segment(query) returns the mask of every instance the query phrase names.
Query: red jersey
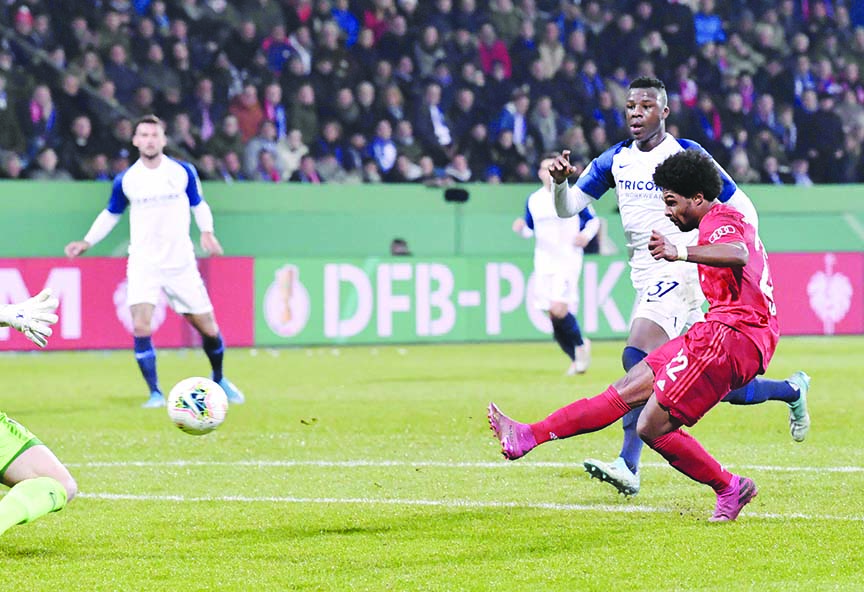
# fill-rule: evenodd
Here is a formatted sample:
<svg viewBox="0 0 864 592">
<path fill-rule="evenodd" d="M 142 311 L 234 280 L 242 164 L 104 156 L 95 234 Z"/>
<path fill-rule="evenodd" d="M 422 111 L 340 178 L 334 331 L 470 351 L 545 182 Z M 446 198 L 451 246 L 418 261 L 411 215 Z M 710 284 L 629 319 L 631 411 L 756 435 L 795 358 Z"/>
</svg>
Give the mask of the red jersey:
<svg viewBox="0 0 864 592">
<path fill-rule="evenodd" d="M 743 242 L 750 253 L 748 263 L 742 268 L 698 265 L 701 288 L 709 304 L 706 320 L 720 322 L 747 336 L 756 346 L 762 356 L 761 372 L 765 371 L 775 350 L 779 337 L 779 328 L 773 296 L 773 282 L 769 270 L 767 254 L 753 226 L 744 221 L 743 215 L 731 207 L 717 203 L 700 221 L 698 244 L 702 245 L 737 242 Z"/>
</svg>

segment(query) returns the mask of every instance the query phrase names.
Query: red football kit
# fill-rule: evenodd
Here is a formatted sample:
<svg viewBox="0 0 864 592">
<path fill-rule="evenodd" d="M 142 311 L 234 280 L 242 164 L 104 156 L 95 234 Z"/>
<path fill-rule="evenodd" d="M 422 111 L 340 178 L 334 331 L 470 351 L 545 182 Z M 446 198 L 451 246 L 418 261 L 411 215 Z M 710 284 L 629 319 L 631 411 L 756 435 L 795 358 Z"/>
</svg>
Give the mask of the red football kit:
<svg viewBox="0 0 864 592">
<path fill-rule="evenodd" d="M 773 285 L 764 248 L 753 226 L 744 221 L 742 214 L 728 206 L 717 204 L 700 221 L 698 245 L 743 242 L 749 253 L 748 263 L 742 267 L 715 267 L 698 264 L 700 284 L 709 306 L 705 321 L 695 324 L 683 335 L 662 346 L 644 358 L 655 373 L 654 390 L 658 402 L 685 425 L 692 426 L 729 392 L 748 383 L 758 374 L 764 373 L 774 353 L 779 337 L 779 332 L 773 295 Z"/>
</svg>

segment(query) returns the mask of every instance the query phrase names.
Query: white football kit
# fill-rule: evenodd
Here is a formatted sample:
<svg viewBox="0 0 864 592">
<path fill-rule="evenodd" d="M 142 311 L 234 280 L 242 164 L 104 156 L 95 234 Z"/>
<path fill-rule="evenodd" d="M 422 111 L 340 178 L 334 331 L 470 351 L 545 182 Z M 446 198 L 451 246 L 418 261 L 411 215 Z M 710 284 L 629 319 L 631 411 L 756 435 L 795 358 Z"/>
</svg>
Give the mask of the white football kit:
<svg viewBox="0 0 864 592">
<path fill-rule="evenodd" d="M 697 267 L 694 263 L 678 261 L 655 260 L 647 249 L 652 230 L 659 231 L 675 244 L 686 245 L 697 244 L 698 230 L 682 233 L 665 215 L 665 203 L 662 198 L 662 191 L 653 184 L 653 174 L 657 166 L 671 155 L 687 149 L 695 149 L 708 154 L 698 143 L 688 140 L 678 139 L 668 134 L 659 145 L 647 152 L 639 150 L 632 139 L 616 144 L 592 161 L 576 182 L 576 187 L 589 196 L 598 199 L 609 189 L 615 189 L 628 248 L 631 280 L 637 296 L 632 318 L 648 318 L 664 328 L 670 339 L 679 335 L 689 326 L 702 318 L 702 305 L 704 298 L 699 285 Z M 751 201 L 724 170 L 717 164 L 723 183 L 719 201 L 732 206 L 744 214 L 748 222 L 758 229 L 758 218 Z"/>
<path fill-rule="evenodd" d="M 190 207 L 195 209 L 195 218 L 200 230 L 212 232 L 212 215 L 202 195 L 202 189 L 197 173 L 192 165 L 163 155 L 160 164 L 153 170 L 138 160 L 114 180 L 113 189 L 106 211 L 111 217 L 114 225 L 128 205 L 130 213 L 130 240 L 127 267 L 127 304 L 158 303 L 160 291 L 164 291 L 172 308 L 179 313 L 203 314 L 214 310 L 199 272 L 190 233 Z M 98 231 L 98 218 L 85 240 L 92 243 L 105 235 Z"/>
<path fill-rule="evenodd" d="M 574 245 L 574 238 L 584 230 L 593 238 L 599 228 L 599 221 L 590 207 L 583 209 L 578 215 L 571 218 L 560 218 L 555 211 L 554 198 L 550 189 L 542 187 L 530 195 L 526 203 L 525 215 L 526 231 L 522 234 L 527 238 L 533 235 L 535 240 L 534 257 L 534 305 L 541 310 L 548 311 L 552 302 L 565 302 L 575 309 L 579 298 L 578 285 L 583 263 L 583 248 Z"/>
</svg>

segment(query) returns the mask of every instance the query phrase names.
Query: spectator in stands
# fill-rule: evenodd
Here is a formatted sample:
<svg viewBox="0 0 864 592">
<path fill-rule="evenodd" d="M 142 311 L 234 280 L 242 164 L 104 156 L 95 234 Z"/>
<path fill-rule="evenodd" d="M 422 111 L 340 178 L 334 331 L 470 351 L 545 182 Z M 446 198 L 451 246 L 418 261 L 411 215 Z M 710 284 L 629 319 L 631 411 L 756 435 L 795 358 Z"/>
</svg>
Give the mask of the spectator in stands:
<svg viewBox="0 0 864 592">
<path fill-rule="evenodd" d="M 74 180 L 73 176 L 66 170 L 58 167 L 58 157 L 53 148 L 45 146 L 41 149 L 36 156 L 35 163 L 29 167 L 26 173 L 27 178 L 34 180 L 45 181 L 57 181 Z"/>
<path fill-rule="evenodd" d="M 476 103 L 474 91 L 469 87 L 463 87 L 457 91 L 455 100 L 447 112 L 447 118 L 450 123 L 450 127 L 455 143 L 460 143 L 467 134 L 475 122 L 483 117 Z"/>
<path fill-rule="evenodd" d="M 504 78 L 510 79 L 512 75 L 512 65 L 507 45 L 498 36 L 494 26 L 490 23 L 484 23 L 480 28 L 478 50 L 481 67 L 483 71 L 487 76 L 492 74 L 493 66 L 496 62 L 503 67 Z"/>
<path fill-rule="evenodd" d="M 760 173 L 752 168 L 746 150 L 741 147 L 736 147 L 731 152 L 729 163 L 729 175 L 739 184 L 744 184 L 759 183 L 761 180 Z"/>
<path fill-rule="evenodd" d="M 0 178 L 7 179 L 19 179 L 23 178 L 24 168 L 20 158 L 15 152 L 5 152 L 2 156 L 2 168 L 0 168 Z"/>
<path fill-rule="evenodd" d="M 455 154 L 450 163 L 446 166 L 444 171 L 447 177 L 458 183 L 469 183 L 472 179 L 472 172 L 464 155 L 460 154 Z"/>
<path fill-rule="evenodd" d="M 288 130 L 287 112 L 282 102 L 282 90 L 280 85 L 276 82 L 271 82 L 265 86 L 264 93 L 263 107 L 264 118 L 275 126 L 277 140 L 285 136 Z"/>
<path fill-rule="evenodd" d="M 720 44 L 725 43 L 726 39 L 726 35 L 722 19 L 716 12 L 715 0 L 699 0 L 698 4 L 699 8 L 694 15 L 695 40 L 697 45 L 702 45 L 708 42 L 712 42 Z"/>
<path fill-rule="evenodd" d="M 83 114 L 77 116 L 72 120 L 69 138 L 64 141 L 59 153 L 59 163 L 61 168 L 69 171 L 74 178 L 81 180 L 90 178 L 90 174 L 86 169 L 85 163 L 100 152 L 99 142 L 92 137 L 92 124 L 89 117 Z"/>
<path fill-rule="evenodd" d="M 271 182 L 277 183 L 282 181 L 282 174 L 277 165 L 276 156 L 272 151 L 265 149 L 261 149 L 257 154 L 257 165 L 250 173 L 250 179 L 258 181 Z M 265 123 L 268 125 L 273 125 L 268 122 Z"/>
<path fill-rule="evenodd" d="M 276 158 L 276 146 L 277 134 L 275 124 L 271 121 L 265 119 L 260 122 L 258 134 L 249 141 L 245 146 L 243 159 L 244 163 L 244 170 L 250 178 L 255 176 L 256 167 L 260 168 L 261 161 L 260 154 L 263 150 L 273 153 L 275 162 Z M 278 167 L 274 165 L 274 168 L 278 169 Z"/>
<path fill-rule="evenodd" d="M 242 18 L 252 21 L 257 31 L 266 31 L 275 23 L 279 23 L 286 22 L 286 16 L 279 2 L 275 0 L 251 0 L 245 2 L 241 10 Z"/>
<path fill-rule="evenodd" d="M 782 185 L 795 183 L 789 171 L 781 169 L 779 162 L 776 156 L 768 156 L 763 161 L 762 169 L 760 172 L 760 182 L 765 184 Z"/>
<path fill-rule="evenodd" d="M 424 95 L 413 121 L 416 136 L 428 153 L 438 165 L 442 165 L 448 161 L 451 153 L 454 140 L 447 120 L 443 111 L 440 107 L 441 87 L 436 83 L 430 83 L 426 85 Z"/>
<path fill-rule="evenodd" d="M 398 122 L 404 120 L 409 116 L 405 102 L 404 96 L 398 86 L 394 83 L 384 87 L 383 94 L 384 102 L 383 112 L 385 117 L 390 121 L 391 125 L 395 127 Z"/>
<path fill-rule="evenodd" d="M 419 42 L 414 45 L 413 52 L 413 56 L 418 75 L 423 78 L 430 77 L 437 62 L 446 58 L 446 52 L 442 43 L 438 29 L 431 25 L 427 25 L 422 31 Z"/>
<path fill-rule="evenodd" d="M 32 95 L 27 104 L 23 106 L 26 110 L 21 118 L 24 123 L 22 130 L 25 137 L 26 147 L 26 160 L 30 160 L 45 147 L 58 148 L 61 142 L 62 126 L 61 114 L 57 110 L 53 102 L 51 91 L 47 85 L 41 84 L 35 87 Z"/>
<path fill-rule="evenodd" d="M 358 118 L 353 130 L 362 133 L 368 137 L 372 134 L 378 121 L 383 117 L 383 112 L 379 106 L 375 87 L 369 81 L 361 81 L 358 85 L 356 91 L 356 100 L 359 110 Z"/>
<path fill-rule="evenodd" d="M 539 59 L 541 63 L 543 75 L 545 79 L 551 79 L 560 67 L 565 56 L 565 49 L 561 41 L 561 32 L 559 26 L 556 22 L 550 21 L 545 24 L 538 47 Z"/>
<path fill-rule="evenodd" d="M 455 70 L 461 68 L 462 64 L 469 62 L 476 62 L 479 58 L 479 52 L 477 47 L 476 38 L 473 33 L 463 26 L 457 27 L 450 39 L 445 42 L 446 62 L 452 66 Z"/>
<path fill-rule="evenodd" d="M 401 120 L 396 125 L 396 130 L 394 140 L 396 144 L 399 154 L 404 155 L 409 158 L 412 162 L 418 162 L 424 153 L 423 147 L 419 143 L 414 136 L 412 121 L 406 120 Z"/>
<path fill-rule="evenodd" d="M 181 152 L 181 158 L 188 159 L 197 159 L 201 157 L 205 151 L 205 144 L 197 133 L 193 130 L 188 113 L 184 112 L 179 112 L 171 120 L 168 136 L 169 146 Z"/>
<path fill-rule="evenodd" d="M 505 128 L 499 132 L 491 148 L 492 162 L 501 169 L 501 180 L 504 182 L 518 182 L 517 167 L 523 162 L 523 158 L 513 141 L 513 131 Z"/>
<path fill-rule="evenodd" d="M 243 181 L 247 181 L 248 178 L 242 169 L 241 159 L 236 152 L 230 151 L 223 156 L 219 161 L 218 169 L 222 180 L 229 183 Z"/>
<path fill-rule="evenodd" d="M 299 167 L 300 159 L 305 155 L 309 153 L 309 147 L 303 142 L 302 133 L 297 129 L 291 129 L 286 136 L 280 139 L 276 144 L 277 161 L 280 169 L 282 170 L 284 178 L 290 178 Z"/>
<path fill-rule="evenodd" d="M 530 64 L 541 57 L 536 38 L 535 30 L 533 21 L 526 19 L 521 22 L 518 35 L 511 43 L 508 48 L 511 59 L 511 65 L 513 73 L 513 79 L 516 84 L 522 84 L 525 80 Z M 558 68 L 550 75 L 553 76 L 560 70 L 560 63 Z"/>
<path fill-rule="evenodd" d="M 318 184 L 322 182 L 321 178 L 316 168 L 315 160 L 311 155 L 307 154 L 301 157 L 298 169 L 294 171 L 289 180 L 291 182 Z"/>
<path fill-rule="evenodd" d="M 807 159 L 803 158 L 796 158 L 792 163 L 792 175 L 794 180 L 794 184 L 798 186 L 809 187 L 813 186 L 815 184 L 809 175 L 809 164 Z"/>
<path fill-rule="evenodd" d="M 523 20 L 515 6 L 512 0 L 492 0 L 490 3 L 490 12 L 489 17 L 490 23 L 494 29 L 508 45 L 514 41 L 518 35 Z"/>
<path fill-rule="evenodd" d="M 143 85 L 137 88 L 134 93 L 132 103 L 126 107 L 132 116 L 137 118 L 156 112 L 155 103 L 155 97 L 152 89 L 149 86 Z"/>
<path fill-rule="evenodd" d="M 370 144 L 370 150 L 372 157 L 375 161 L 382 176 L 385 180 L 389 178 L 391 172 L 395 166 L 398 153 L 397 146 L 393 140 L 392 135 L 392 127 L 390 123 L 387 119 L 382 119 L 377 124 L 375 133 Z"/>
<path fill-rule="evenodd" d="M 593 110 L 591 119 L 597 124 L 603 126 L 610 141 L 617 142 L 626 139 L 629 135 L 622 111 L 616 107 L 612 99 L 611 93 L 607 90 L 602 90 L 598 95 L 598 102 L 597 107 Z M 554 147 L 553 149 L 546 151 L 554 151 Z"/>
<path fill-rule="evenodd" d="M 166 63 L 164 53 L 161 45 L 154 41 L 148 48 L 146 56 L 146 60 L 141 67 L 139 75 L 140 83 L 149 86 L 157 91 L 161 92 L 170 87 L 180 87 L 182 82 L 180 76 L 176 70 Z"/>
<path fill-rule="evenodd" d="M 140 79 L 133 64 L 129 63 L 127 51 L 124 44 L 120 43 L 115 43 L 109 47 L 108 56 L 108 61 L 104 67 L 106 77 L 114 83 L 115 87 L 115 96 L 120 103 L 126 103 L 130 102 L 135 91 L 141 83 Z"/>
<path fill-rule="evenodd" d="M 350 136 L 344 152 L 343 166 L 352 178 L 360 179 L 363 163 L 371 157 L 367 139 L 363 134 L 353 132 Z"/>
<path fill-rule="evenodd" d="M 488 168 L 493 163 L 493 157 L 487 128 L 485 124 L 481 123 L 475 123 L 471 129 L 467 137 L 462 140 L 459 145 L 459 152 L 467 157 L 469 166 L 472 171 L 472 175 L 476 180 L 484 179 Z"/>
<path fill-rule="evenodd" d="M 0 150 L 18 153 L 23 153 L 26 145 L 26 141 L 19 124 L 19 118 L 18 107 L 15 102 L 13 97 L 7 90 L 7 81 L 6 76 L 0 73 Z"/>
<path fill-rule="evenodd" d="M 345 45 L 348 49 L 356 43 L 361 28 L 359 20 L 350 10 L 350 4 L 349 0 L 334 0 L 331 11 L 331 15 L 334 21 L 343 32 L 345 39 Z"/>
<path fill-rule="evenodd" d="M 264 118 L 264 114 L 258 99 L 258 91 L 254 84 L 248 83 L 244 85 L 242 93 L 234 98 L 229 105 L 229 112 L 237 118 L 242 142 L 247 142 L 256 134 L 261 122 Z"/>
<path fill-rule="evenodd" d="M 222 120 L 220 127 L 214 134 L 205 144 L 205 151 L 213 154 L 218 158 L 223 157 L 227 152 L 232 151 L 242 155 L 244 145 L 240 131 L 238 121 L 236 116 L 232 114 L 227 114 Z"/>
<path fill-rule="evenodd" d="M 316 138 L 315 142 L 310 146 L 312 155 L 317 160 L 326 155 L 333 155 L 340 164 L 343 163 L 345 147 L 344 142 L 343 129 L 338 121 L 333 120 L 324 122 L 320 135 Z"/>
</svg>

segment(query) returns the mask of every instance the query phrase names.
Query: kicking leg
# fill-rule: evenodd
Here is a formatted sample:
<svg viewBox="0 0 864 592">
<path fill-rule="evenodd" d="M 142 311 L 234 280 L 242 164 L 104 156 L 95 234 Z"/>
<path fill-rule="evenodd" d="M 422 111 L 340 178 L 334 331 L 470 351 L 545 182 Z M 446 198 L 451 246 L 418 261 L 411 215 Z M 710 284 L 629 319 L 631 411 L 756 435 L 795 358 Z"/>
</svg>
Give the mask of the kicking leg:
<svg viewBox="0 0 864 592">
<path fill-rule="evenodd" d="M 540 422 L 529 424 L 518 422 L 503 414 L 494 403 L 490 404 L 488 416 L 490 426 L 501 444 L 503 455 L 512 461 L 523 456 L 535 447 L 550 440 L 563 439 L 576 435 L 596 431 L 610 425 L 634 407 L 643 405 L 652 391 L 653 373 L 647 364 L 641 363 L 600 394 L 592 398 L 580 399 L 556 411 Z"/>
</svg>

